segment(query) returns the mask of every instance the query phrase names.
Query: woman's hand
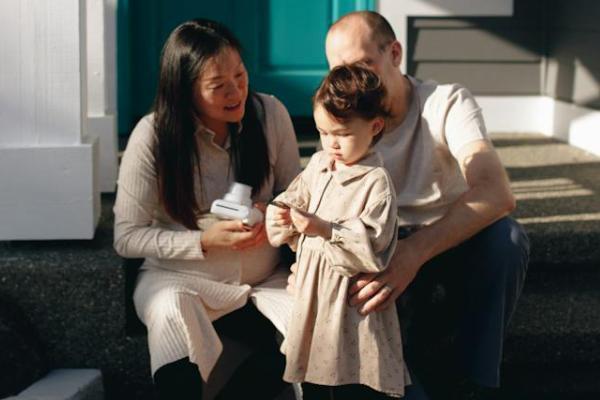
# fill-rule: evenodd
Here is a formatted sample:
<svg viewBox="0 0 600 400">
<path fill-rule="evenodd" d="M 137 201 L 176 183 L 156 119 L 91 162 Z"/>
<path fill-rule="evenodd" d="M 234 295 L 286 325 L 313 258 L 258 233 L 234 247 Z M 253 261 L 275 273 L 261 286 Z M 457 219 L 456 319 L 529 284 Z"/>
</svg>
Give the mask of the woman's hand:
<svg viewBox="0 0 600 400">
<path fill-rule="evenodd" d="M 267 235 L 265 226 L 264 222 L 260 222 L 253 226 L 253 231 L 256 227 L 257 231 L 255 236 L 234 246 L 234 250 L 243 250 L 252 248 L 257 247 L 263 244 L 267 241 Z M 266 204 L 261 202 L 262 203 L 255 203 L 254 207 L 259 209 L 263 215 L 263 219 L 266 214 Z"/>
<path fill-rule="evenodd" d="M 331 224 L 315 215 L 301 210 L 292 208 L 290 213 L 291 221 L 298 232 L 310 236 L 320 236 L 326 239 L 331 238 Z"/>
<path fill-rule="evenodd" d="M 212 248 L 230 248 L 234 250 L 244 250 L 259 246 L 266 241 L 266 233 L 264 223 L 258 223 L 251 227 L 244 224 L 239 220 L 233 220 L 229 221 L 218 221 L 205 230 L 201 237 L 201 246 L 206 252 Z M 258 203 L 254 205 L 264 214 L 266 206 L 262 203 Z"/>
</svg>

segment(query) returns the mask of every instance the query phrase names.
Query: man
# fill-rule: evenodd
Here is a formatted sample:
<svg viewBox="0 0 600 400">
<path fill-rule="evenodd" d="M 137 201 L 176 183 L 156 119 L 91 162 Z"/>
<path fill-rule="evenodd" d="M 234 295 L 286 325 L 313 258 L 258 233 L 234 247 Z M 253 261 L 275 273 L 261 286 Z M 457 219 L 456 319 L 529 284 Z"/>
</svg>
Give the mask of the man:
<svg viewBox="0 0 600 400">
<path fill-rule="evenodd" d="M 439 389 L 442 398 L 460 398 L 460 394 L 451 394 L 458 382 L 470 382 L 481 387 L 498 387 L 503 337 L 523 285 L 528 259 L 528 240 L 522 228 L 507 216 L 516 206 L 507 175 L 486 133 L 481 111 L 468 91 L 458 85 L 440 85 L 434 82 L 422 82 L 402 74 L 399 68 L 403 55 L 401 46 L 388 22 L 379 14 L 365 11 L 348 14 L 331 26 L 326 39 L 326 53 L 330 68 L 346 63 L 363 62 L 379 74 L 388 91 L 389 118 L 386 122 L 386 134 L 377 145 L 397 190 L 399 220 L 402 226 L 396 252 L 387 270 L 380 274 L 359 275 L 351 289 L 349 302 L 364 314 L 381 310 L 396 301 L 402 321 L 406 319 L 405 311 L 413 311 L 405 337 L 408 366 L 430 395 Z M 446 303 L 454 304 L 449 313 L 442 312 L 450 320 L 446 324 L 431 319 L 441 316 L 429 312 L 441 290 Z M 451 338 L 449 346 L 436 347 L 432 340 L 441 326 Z M 437 357 L 443 359 L 440 366 L 427 365 L 428 353 L 439 351 Z M 427 375 L 444 376 L 451 389 Z"/>
</svg>

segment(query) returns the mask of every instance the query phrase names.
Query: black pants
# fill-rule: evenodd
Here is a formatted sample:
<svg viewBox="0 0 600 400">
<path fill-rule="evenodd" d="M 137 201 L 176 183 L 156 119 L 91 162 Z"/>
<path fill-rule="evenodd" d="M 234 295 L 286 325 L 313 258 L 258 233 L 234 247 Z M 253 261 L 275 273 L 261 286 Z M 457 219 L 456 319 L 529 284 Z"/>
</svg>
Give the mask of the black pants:
<svg viewBox="0 0 600 400">
<path fill-rule="evenodd" d="M 272 399 L 280 393 L 286 384 L 282 379 L 285 363 L 285 357 L 279 352 L 275 334 L 275 329 L 269 320 L 265 317 L 249 302 L 246 306 L 212 322 L 220 336 L 224 336 L 244 344 L 252 349 L 252 353 L 234 373 L 230 380 L 219 394 L 216 399 L 239 399 L 243 398 Z M 163 366 L 154 373 L 154 380 L 159 399 L 198 400 L 202 399 L 202 391 L 203 383 L 197 366 L 191 362 L 186 358 Z"/>
<path fill-rule="evenodd" d="M 387 396 L 366 386 L 357 384 L 334 386 L 325 386 L 308 383 L 302 383 L 303 396 L 303 400 L 381 400 L 392 399 L 392 397 Z"/>
</svg>

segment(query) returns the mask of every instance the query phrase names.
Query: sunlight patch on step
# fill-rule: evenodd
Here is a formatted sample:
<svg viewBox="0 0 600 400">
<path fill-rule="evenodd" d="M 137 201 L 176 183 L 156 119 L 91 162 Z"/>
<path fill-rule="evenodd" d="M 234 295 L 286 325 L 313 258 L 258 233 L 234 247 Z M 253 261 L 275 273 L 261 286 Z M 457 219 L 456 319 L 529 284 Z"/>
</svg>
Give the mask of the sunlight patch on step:
<svg viewBox="0 0 600 400">
<path fill-rule="evenodd" d="M 582 214 L 577 214 L 559 215 L 538 217 L 517 218 L 518 222 L 524 225 L 531 224 L 543 224 L 547 223 L 570 222 L 599 221 L 600 221 L 600 213 L 584 213 Z"/>
<path fill-rule="evenodd" d="M 567 178 L 551 178 L 547 179 L 520 181 L 512 182 L 511 185 L 516 200 L 540 199 L 574 197 L 578 197 L 594 195 L 594 191 L 585 188 L 571 179 Z"/>
</svg>

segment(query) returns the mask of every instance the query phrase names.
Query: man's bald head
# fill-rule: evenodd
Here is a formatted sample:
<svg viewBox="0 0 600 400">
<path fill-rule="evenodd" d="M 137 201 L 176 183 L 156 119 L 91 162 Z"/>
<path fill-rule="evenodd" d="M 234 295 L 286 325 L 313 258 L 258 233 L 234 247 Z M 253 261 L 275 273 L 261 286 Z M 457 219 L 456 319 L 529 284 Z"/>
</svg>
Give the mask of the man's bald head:
<svg viewBox="0 0 600 400">
<path fill-rule="evenodd" d="M 331 26 L 328 32 L 328 36 L 347 30 L 358 31 L 367 36 L 368 40 L 376 43 L 379 49 L 382 50 L 391 43 L 396 40 L 395 34 L 389 22 L 380 14 L 372 11 L 356 11 L 343 16 Z"/>
<path fill-rule="evenodd" d="M 330 70 L 340 65 L 349 64 L 360 62 L 378 75 L 388 91 L 387 101 L 393 116 L 400 115 L 408 100 L 407 82 L 399 68 L 402 61 L 402 46 L 396 39 L 394 32 L 388 21 L 378 13 L 370 11 L 360 11 L 345 15 L 331 26 L 326 36 L 325 51 Z"/>
</svg>

